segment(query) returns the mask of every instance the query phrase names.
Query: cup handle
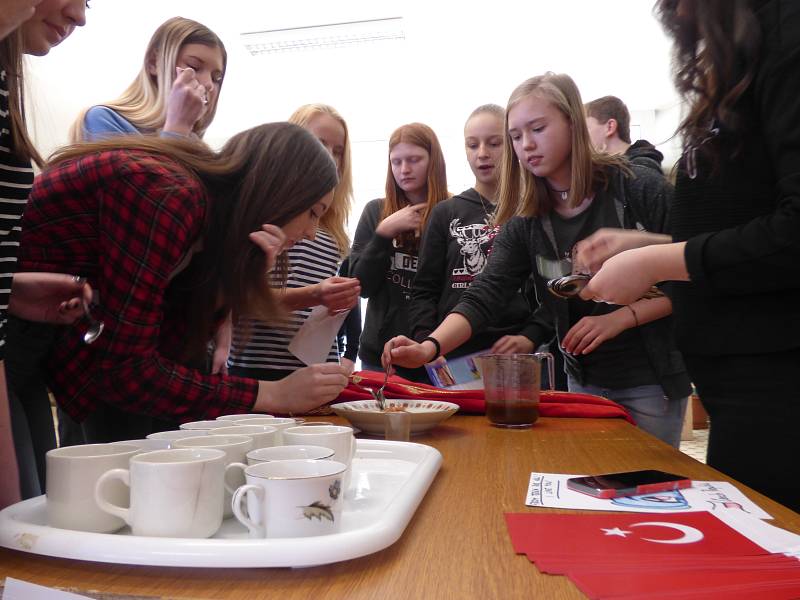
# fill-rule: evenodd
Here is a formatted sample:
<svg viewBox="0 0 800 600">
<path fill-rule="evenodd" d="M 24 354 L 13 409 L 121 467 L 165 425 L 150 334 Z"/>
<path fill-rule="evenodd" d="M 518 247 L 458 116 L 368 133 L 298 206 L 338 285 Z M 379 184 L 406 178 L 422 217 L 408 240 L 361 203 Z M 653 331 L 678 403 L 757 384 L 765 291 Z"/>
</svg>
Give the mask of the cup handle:
<svg viewBox="0 0 800 600">
<path fill-rule="evenodd" d="M 104 490 L 107 482 L 116 479 L 121 480 L 124 484 L 130 488 L 130 475 L 129 470 L 120 468 L 107 471 L 100 477 L 96 483 L 94 493 L 95 500 L 100 509 L 106 512 L 122 519 L 129 525 L 131 525 L 129 513 L 130 509 L 118 506 L 107 501 L 104 496 Z"/>
<path fill-rule="evenodd" d="M 228 476 L 230 468 L 239 468 L 244 472 L 248 465 L 238 462 L 234 462 L 229 464 L 225 467 L 224 478 L 224 487 L 228 493 L 232 494 L 236 491 L 236 487 L 232 486 L 228 484 Z"/>
<path fill-rule="evenodd" d="M 552 391 L 555 389 L 554 386 L 555 377 L 554 372 L 554 358 L 552 354 L 547 352 L 538 352 L 533 355 L 541 361 L 542 360 L 546 361 L 548 365 L 548 376 L 549 390 Z"/>
<path fill-rule="evenodd" d="M 248 493 L 254 493 L 258 497 L 258 501 L 262 502 L 263 489 L 258 485 L 247 484 L 240 487 L 233 492 L 232 501 L 232 511 L 237 520 L 248 528 L 249 532 L 251 538 L 265 538 L 265 527 L 251 520 L 250 516 L 242 506 Z"/>
</svg>

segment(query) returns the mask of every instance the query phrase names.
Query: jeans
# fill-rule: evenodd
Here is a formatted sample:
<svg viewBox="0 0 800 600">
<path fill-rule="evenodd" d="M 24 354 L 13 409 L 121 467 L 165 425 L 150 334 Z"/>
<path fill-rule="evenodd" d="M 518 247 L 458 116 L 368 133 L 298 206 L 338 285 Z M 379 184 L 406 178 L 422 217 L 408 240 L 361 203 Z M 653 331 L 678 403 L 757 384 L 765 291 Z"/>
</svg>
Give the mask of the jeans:
<svg viewBox="0 0 800 600">
<path fill-rule="evenodd" d="M 571 375 L 568 379 L 569 391 L 596 395 L 604 397 L 618 403 L 628 410 L 638 427 L 675 448 L 679 447 L 684 417 L 688 399 L 670 400 L 666 397 L 660 385 L 646 385 L 612 390 L 590 384 L 580 385 Z"/>
</svg>

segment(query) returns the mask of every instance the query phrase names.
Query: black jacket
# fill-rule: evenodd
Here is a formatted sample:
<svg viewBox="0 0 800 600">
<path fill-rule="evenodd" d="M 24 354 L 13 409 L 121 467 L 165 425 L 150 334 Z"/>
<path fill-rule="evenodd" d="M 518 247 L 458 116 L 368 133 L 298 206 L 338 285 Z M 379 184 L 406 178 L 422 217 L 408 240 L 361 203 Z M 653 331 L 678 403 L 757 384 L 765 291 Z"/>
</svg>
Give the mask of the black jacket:
<svg viewBox="0 0 800 600">
<path fill-rule="evenodd" d="M 533 335 L 537 342 L 549 340 L 555 331 L 560 342 L 569 329 L 568 302 L 544 291 L 544 284 L 551 274 L 540 272 L 545 264 L 551 264 L 559 259 L 553 240 L 547 230 L 547 218 L 515 217 L 504 226 L 495 240 L 488 266 L 475 280 L 453 311 L 463 315 L 470 323 L 474 331 L 479 331 L 494 320 L 495 307 L 502 306 L 513 292 L 533 272 L 541 305 L 534 316 Z M 626 229 L 641 228 L 654 232 L 663 232 L 666 225 L 671 188 L 664 178 L 650 169 L 633 166 L 634 176 L 629 177 L 618 171 L 613 172 L 606 198 L 615 204 L 618 217 Z M 666 395 L 671 399 L 685 398 L 690 393 L 690 382 L 681 356 L 675 348 L 671 331 L 671 317 L 666 317 L 640 326 L 644 346 L 650 364 Z M 574 357 L 564 353 L 566 371 L 580 382 L 585 382 L 580 365 Z"/>
<path fill-rule="evenodd" d="M 631 163 L 640 166 L 647 167 L 663 174 L 662 166 L 663 158 L 663 154 L 658 150 L 651 143 L 646 140 L 638 140 L 630 145 L 624 155 Z"/>
<path fill-rule="evenodd" d="M 494 207 L 471 188 L 458 195 L 438 203 L 431 213 L 421 245 L 420 256 L 409 309 L 409 319 L 414 340 L 420 341 L 431 333 L 459 301 L 463 293 L 485 266 L 498 228 L 489 226 L 489 213 Z M 496 341 L 505 335 L 524 335 L 532 340 L 531 323 L 535 301 L 532 308 L 524 289 L 510 297 L 508 303 L 498 309 L 498 316 L 491 325 L 447 356 L 454 357 L 490 348 Z M 532 285 L 524 284 L 532 293 Z"/>
</svg>

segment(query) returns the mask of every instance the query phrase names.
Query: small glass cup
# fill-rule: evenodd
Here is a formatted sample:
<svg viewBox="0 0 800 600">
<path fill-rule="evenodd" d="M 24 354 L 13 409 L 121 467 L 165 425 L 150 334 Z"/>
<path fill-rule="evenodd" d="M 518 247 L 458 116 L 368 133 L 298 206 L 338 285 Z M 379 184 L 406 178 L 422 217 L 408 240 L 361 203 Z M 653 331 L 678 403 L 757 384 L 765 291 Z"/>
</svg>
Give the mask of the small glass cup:
<svg viewBox="0 0 800 600">
<path fill-rule="evenodd" d="M 385 439 L 392 441 L 409 441 L 410 437 L 411 421 L 411 414 L 405 411 L 392 411 L 383 413 L 385 432 Z"/>
<path fill-rule="evenodd" d="M 492 425 L 509 428 L 530 428 L 538 418 L 540 388 L 541 360 L 547 360 L 549 367 L 549 379 L 551 387 L 554 380 L 553 357 L 550 353 L 487 355 L 479 356 L 484 385 L 486 408 L 486 416 Z"/>
</svg>

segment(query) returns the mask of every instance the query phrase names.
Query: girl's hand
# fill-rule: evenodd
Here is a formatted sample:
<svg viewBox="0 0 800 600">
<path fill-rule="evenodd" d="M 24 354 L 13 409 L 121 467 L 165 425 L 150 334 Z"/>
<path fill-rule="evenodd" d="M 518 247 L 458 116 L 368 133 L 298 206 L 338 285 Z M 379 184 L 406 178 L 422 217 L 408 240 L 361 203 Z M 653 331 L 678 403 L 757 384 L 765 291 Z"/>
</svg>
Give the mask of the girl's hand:
<svg viewBox="0 0 800 600">
<path fill-rule="evenodd" d="M 436 350 L 435 346 L 430 342 L 418 343 L 405 336 L 398 336 L 391 339 L 385 344 L 381 359 L 381 362 L 385 369 L 388 364 L 411 368 L 419 367 L 432 361 Z"/>
<path fill-rule="evenodd" d="M 216 332 L 214 338 L 214 351 L 212 357 L 212 364 L 211 373 L 228 375 L 227 361 L 229 357 L 232 340 L 232 315 L 230 312 Z"/>
<path fill-rule="evenodd" d="M 506 335 L 495 342 L 490 351 L 493 354 L 529 354 L 533 352 L 535 348 L 534 343 L 527 337 L 520 335 Z"/>
<path fill-rule="evenodd" d="M 427 206 L 426 202 L 421 204 L 409 205 L 392 214 L 379 223 L 376 229 L 377 234 L 390 239 L 394 238 L 401 233 L 408 231 L 417 230 L 421 227 L 422 220 L 422 216 Z"/>
<path fill-rule="evenodd" d="M 266 254 L 267 271 L 271 271 L 275 266 L 278 257 L 283 250 L 286 240 L 286 236 L 280 228 L 274 225 L 268 224 L 264 224 L 260 231 L 253 232 L 249 234 L 249 239 L 260 248 Z"/>
<path fill-rule="evenodd" d="M 612 228 L 602 228 L 576 244 L 573 251 L 573 272 L 591 274 L 596 273 L 608 259 L 624 251 L 654 244 L 662 244 L 671 242 L 670 236 L 643 231 Z"/>
<path fill-rule="evenodd" d="M 329 314 L 351 309 L 358 303 L 361 290 L 360 281 L 356 278 L 349 278 L 336 276 L 325 279 L 318 284 L 316 296 L 319 305 L 327 306 Z"/>
<path fill-rule="evenodd" d="M 84 278 L 60 273 L 20 272 L 14 275 L 11 295 L 8 308 L 9 313 L 27 320 L 60 324 L 71 324 L 83 316 L 83 301 L 92 302 L 92 289 Z"/>
<path fill-rule="evenodd" d="M 340 357 L 340 364 L 345 370 L 346 374 L 348 377 L 354 372 L 355 366 L 354 361 L 344 357 Z"/>
<path fill-rule="evenodd" d="M 277 381 L 260 381 L 258 397 L 254 408 L 258 412 L 264 412 L 284 414 L 295 413 L 305 413 L 335 399 L 347 385 L 348 381 L 347 368 L 336 363 L 323 363 L 313 365 L 296 370 L 286 377 Z"/>
<path fill-rule="evenodd" d="M 205 113 L 208 101 L 208 91 L 196 78 L 194 69 L 190 68 L 183 69 L 178 68 L 178 75 L 174 82 L 167 100 L 165 124 L 163 130 L 186 136 L 192 132 L 196 123 Z"/>
<path fill-rule="evenodd" d="M 623 331 L 636 325 L 633 315 L 628 309 L 623 307 L 611 313 L 603 315 L 583 317 L 568 331 L 562 342 L 562 348 L 567 352 L 573 355 L 589 354 L 604 342 L 617 336 Z"/>
<path fill-rule="evenodd" d="M 3 0 L 3 9 L 0 13 L 0 41 L 9 34 L 34 16 L 36 7 L 42 0 Z"/>
</svg>

